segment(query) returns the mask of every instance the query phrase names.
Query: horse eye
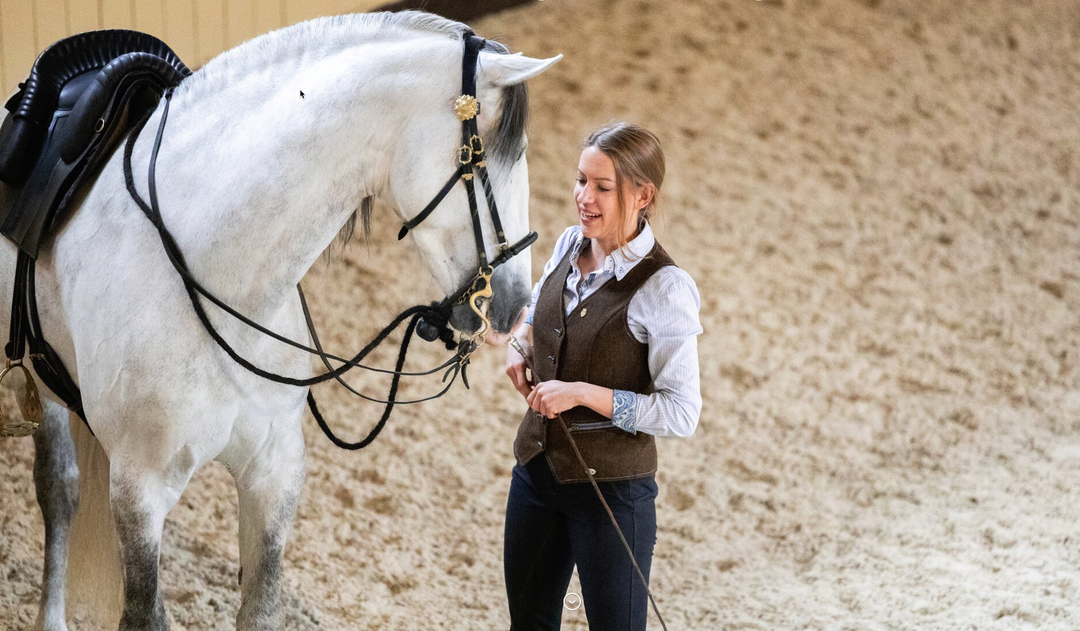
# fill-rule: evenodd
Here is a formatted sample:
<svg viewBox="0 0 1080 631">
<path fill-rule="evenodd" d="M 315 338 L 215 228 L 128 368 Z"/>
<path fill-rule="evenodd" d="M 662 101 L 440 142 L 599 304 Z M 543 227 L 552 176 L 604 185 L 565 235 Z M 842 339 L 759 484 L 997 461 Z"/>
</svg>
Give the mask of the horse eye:
<svg viewBox="0 0 1080 631">
<path fill-rule="evenodd" d="M 528 147 L 528 143 L 526 145 L 522 147 L 519 154 L 515 160 L 515 162 L 520 161 L 521 159 L 524 155 Z"/>
</svg>

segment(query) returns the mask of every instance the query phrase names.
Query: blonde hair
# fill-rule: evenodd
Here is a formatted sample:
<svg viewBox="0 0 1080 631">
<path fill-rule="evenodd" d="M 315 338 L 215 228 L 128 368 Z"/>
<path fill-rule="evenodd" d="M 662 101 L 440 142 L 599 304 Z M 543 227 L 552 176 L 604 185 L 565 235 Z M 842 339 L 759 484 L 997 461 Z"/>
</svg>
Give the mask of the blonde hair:
<svg viewBox="0 0 1080 631">
<path fill-rule="evenodd" d="M 584 140 L 583 148 L 595 147 L 611 159 L 614 163 L 620 226 L 626 225 L 630 209 L 625 199 L 624 187 L 628 191 L 631 186 L 638 187 L 651 183 L 656 190 L 648 205 L 639 212 L 637 224 L 639 230 L 647 219 L 651 219 L 658 202 L 659 194 L 665 173 L 665 158 L 658 138 L 650 131 L 637 125 L 621 121 L 607 124 L 593 132 Z M 626 247 L 634 234 L 619 234 L 617 243 L 619 248 Z"/>
</svg>

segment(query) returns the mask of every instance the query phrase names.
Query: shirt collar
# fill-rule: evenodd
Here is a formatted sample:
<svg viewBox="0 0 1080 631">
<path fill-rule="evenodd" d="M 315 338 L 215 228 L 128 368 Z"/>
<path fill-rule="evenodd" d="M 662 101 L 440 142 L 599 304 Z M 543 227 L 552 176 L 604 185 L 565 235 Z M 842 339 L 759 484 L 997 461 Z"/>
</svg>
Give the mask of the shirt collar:
<svg viewBox="0 0 1080 631">
<path fill-rule="evenodd" d="M 655 244 L 655 238 L 649 222 L 645 221 L 644 226 L 637 236 L 624 247 L 611 252 L 608 257 L 613 265 L 616 279 L 621 281 L 652 249 Z M 576 262 L 581 250 L 584 240 L 581 232 L 579 231 L 572 258 Z M 605 259 L 604 266 L 606 267 L 608 263 Z"/>
</svg>

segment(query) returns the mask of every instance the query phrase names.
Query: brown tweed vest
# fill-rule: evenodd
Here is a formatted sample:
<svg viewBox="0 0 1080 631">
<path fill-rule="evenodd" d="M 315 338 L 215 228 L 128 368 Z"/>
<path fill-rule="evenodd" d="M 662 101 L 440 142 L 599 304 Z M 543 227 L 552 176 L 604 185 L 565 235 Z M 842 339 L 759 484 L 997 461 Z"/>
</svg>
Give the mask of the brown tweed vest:
<svg viewBox="0 0 1080 631">
<path fill-rule="evenodd" d="M 658 242 L 647 256 L 637 263 L 622 280 L 610 279 L 566 316 L 563 292 L 571 268 L 569 252 L 545 282 L 538 297 L 533 320 L 533 356 L 534 378 L 538 382 L 556 379 L 567 382 L 581 381 L 609 388 L 649 394 L 653 387 L 648 365 L 648 346 L 635 340 L 627 324 L 627 310 L 632 296 L 650 276 L 662 267 L 675 264 Z M 598 481 L 622 480 L 649 476 L 657 470 L 657 456 L 654 436 L 641 432 L 632 434 L 613 425 L 612 421 L 583 405 L 566 411 L 562 415 L 585 461 Z M 556 419 L 549 420 L 530 409 L 523 418 L 514 445 L 515 458 L 522 466 L 543 451 L 557 482 L 584 482 L 588 480 Z M 590 247 L 586 239 L 581 248 Z"/>
</svg>

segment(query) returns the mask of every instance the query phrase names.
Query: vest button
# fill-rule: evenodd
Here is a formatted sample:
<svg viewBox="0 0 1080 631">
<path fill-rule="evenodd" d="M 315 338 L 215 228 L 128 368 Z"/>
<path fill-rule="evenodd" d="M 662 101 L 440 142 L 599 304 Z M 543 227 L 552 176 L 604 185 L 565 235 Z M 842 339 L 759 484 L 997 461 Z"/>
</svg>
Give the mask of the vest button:
<svg viewBox="0 0 1080 631">
<path fill-rule="evenodd" d="M 596 470 L 592 468 L 589 468 L 588 470 L 590 475 L 594 475 L 596 474 Z"/>
<path fill-rule="evenodd" d="M 555 328 L 554 330 L 554 334 L 557 336 L 561 335 L 562 333 L 562 329 L 560 328 Z"/>
<path fill-rule="evenodd" d="M 556 363 L 556 356 L 553 355 L 549 355 L 548 358 L 551 363 L 554 364 Z"/>
<path fill-rule="evenodd" d="M 538 446 L 542 448 L 543 448 L 544 445 L 542 441 L 538 441 Z"/>
</svg>

